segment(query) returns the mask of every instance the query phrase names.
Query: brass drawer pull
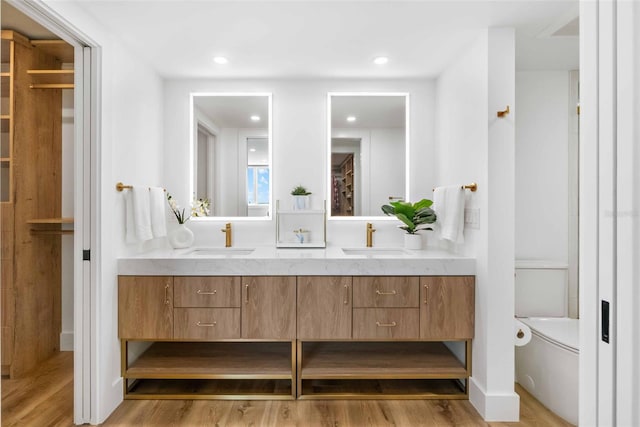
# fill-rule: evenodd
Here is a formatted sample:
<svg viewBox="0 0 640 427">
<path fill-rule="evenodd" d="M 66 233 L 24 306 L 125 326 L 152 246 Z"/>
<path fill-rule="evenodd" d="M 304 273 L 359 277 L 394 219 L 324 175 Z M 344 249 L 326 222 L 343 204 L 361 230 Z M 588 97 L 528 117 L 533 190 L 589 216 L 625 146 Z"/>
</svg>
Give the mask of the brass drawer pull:
<svg viewBox="0 0 640 427">
<path fill-rule="evenodd" d="M 203 291 L 199 289 L 198 289 L 196 293 L 199 295 L 215 295 L 217 292 L 217 290 L 213 290 L 212 292 L 208 291 Z"/>
<path fill-rule="evenodd" d="M 379 327 L 396 327 L 397 325 L 398 324 L 394 321 L 395 322 L 387 323 L 376 322 L 376 325 Z"/>
<path fill-rule="evenodd" d="M 246 293 L 245 294 L 245 304 L 248 304 L 249 302 L 249 284 L 245 284 Z"/>
<path fill-rule="evenodd" d="M 170 302 L 168 293 L 170 285 L 167 283 L 165 286 L 165 299 L 164 303 L 169 306 Z"/>
<path fill-rule="evenodd" d="M 347 305 L 349 300 L 349 285 L 344 285 L 345 290 L 345 294 L 343 302 L 344 305 Z"/>
<path fill-rule="evenodd" d="M 428 302 L 427 295 L 428 297 L 428 285 L 425 284 L 424 287 L 425 292 L 424 293 L 424 304 L 427 304 Z"/>
<path fill-rule="evenodd" d="M 216 326 L 217 322 L 207 323 L 203 323 L 199 321 L 195 324 L 198 326 L 203 327 L 212 327 Z"/>
<path fill-rule="evenodd" d="M 379 295 L 395 295 L 398 293 L 394 290 L 393 290 L 390 292 L 386 292 L 378 290 L 376 290 L 376 294 Z"/>
</svg>

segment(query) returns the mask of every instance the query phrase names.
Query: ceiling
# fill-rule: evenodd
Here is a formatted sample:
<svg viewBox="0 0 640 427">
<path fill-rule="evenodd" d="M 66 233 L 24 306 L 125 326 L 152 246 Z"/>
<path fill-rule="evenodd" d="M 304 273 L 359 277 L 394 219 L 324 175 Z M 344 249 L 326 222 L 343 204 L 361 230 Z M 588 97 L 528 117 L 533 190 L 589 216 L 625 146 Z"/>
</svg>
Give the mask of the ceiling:
<svg viewBox="0 0 640 427">
<path fill-rule="evenodd" d="M 294 0 L 279 1 L 161 0 L 73 0 L 165 78 L 431 78 L 437 76 L 461 50 L 470 44 L 484 27 L 514 27 L 516 31 L 516 69 L 578 69 L 578 0 L 438 0 L 316 1 Z M 42 39 L 52 38 L 53 34 L 2 1 L 2 28 L 18 30 L 31 38 Z M 389 62 L 382 67 L 371 62 L 378 55 L 389 56 Z M 214 64 L 212 57 L 220 54 L 230 59 L 227 65 Z"/>
<path fill-rule="evenodd" d="M 333 0 L 317 1 L 292 0 L 284 1 L 148 0 L 144 1 L 84 0 L 77 3 L 166 78 L 431 78 L 437 76 L 461 50 L 470 44 L 482 29 L 489 27 L 515 27 L 517 69 L 578 69 L 578 37 L 557 31 L 578 17 L 578 0 L 486 0 L 342 1 Z M 383 66 L 376 66 L 371 61 L 378 55 L 389 56 L 389 63 Z M 215 64 L 212 59 L 216 55 L 226 56 L 230 62 L 225 65 Z"/>
</svg>

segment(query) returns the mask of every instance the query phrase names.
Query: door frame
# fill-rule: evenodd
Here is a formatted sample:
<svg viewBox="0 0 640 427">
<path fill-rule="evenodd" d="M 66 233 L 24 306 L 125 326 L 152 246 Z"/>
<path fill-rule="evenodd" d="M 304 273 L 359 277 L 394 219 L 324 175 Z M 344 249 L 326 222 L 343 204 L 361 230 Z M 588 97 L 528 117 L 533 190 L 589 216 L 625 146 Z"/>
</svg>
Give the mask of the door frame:
<svg viewBox="0 0 640 427">
<path fill-rule="evenodd" d="M 74 204 L 74 376 L 74 424 L 90 423 L 97 413 L 96 318 L 96 301 L 99 265 L 99 229 L 98 224 L 100 128 L 99 96 L 100 92 L 100 65 L 101 53 L 100 46 L 90 38 L 54 12 L 39 0 L 6 0 L 14 7 L 74 47 Z"/>
</svg>

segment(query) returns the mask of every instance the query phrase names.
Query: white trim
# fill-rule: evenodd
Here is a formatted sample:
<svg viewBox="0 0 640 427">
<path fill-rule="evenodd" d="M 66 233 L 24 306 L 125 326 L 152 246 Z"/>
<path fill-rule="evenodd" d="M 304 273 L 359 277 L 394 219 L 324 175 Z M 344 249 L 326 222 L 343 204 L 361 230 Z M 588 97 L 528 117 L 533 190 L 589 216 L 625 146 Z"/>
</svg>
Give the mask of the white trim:
<svg viewBox="0 0 640 427">
<path fill-rule="evenodd" d="M 515 422 L 519 421 L 520 407 L 520 397 L 517 393 L 497 394 L 488 395 L 479 383 L 478 384 L 472 376 L 469 380 L 469 399 L 471 403 L 485 421 L 489 422 L 493 421 L 510 422 Z"/>
<path fill-rule="evenodd" d="M 598 363 L 598 296 L 597 292 L 598 276 L 598 174 L 598 52 L 597 44 L 598 36 L 598 3 L 582 1 L 580 5 L 580 96 L 581 105 L 580 126 L 580 145 L 579 184 L 581 189 L 579 201 L 580 216 L 579 221 L 579 272 L 580 282 L 579 305 L 580 318 L 579 393 L 579 419 L 581 424 L 587 426 L 597 425 L 598 413 L 598 381 L 597 377 Z"/>
</svg>

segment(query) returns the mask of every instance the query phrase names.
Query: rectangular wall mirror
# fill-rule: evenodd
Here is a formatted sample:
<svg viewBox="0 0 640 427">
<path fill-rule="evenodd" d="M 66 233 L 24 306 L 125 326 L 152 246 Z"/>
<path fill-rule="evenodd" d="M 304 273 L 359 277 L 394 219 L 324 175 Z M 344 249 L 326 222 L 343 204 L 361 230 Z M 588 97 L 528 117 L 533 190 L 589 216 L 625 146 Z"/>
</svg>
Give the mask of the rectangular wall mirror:
<svg viewBox="0 0 640 427">
<path fill-rule="evenodd" d="M 342 218 L 384 216 L 380 207 L 392 200 L 406 200 L 409 193 L 408 169 L 409 143 L 408 131 L 409 97 L 408 93 L 330 93 L 328 97 L 329 119 L 329 184 L 331 205 L 330 216 Z"/>
<path fill-rule="evenodd" d="M 272 175 L 271 160 L 271 94 L 267 93 L 192 93 L 192 163 L 191 192 L 195 198 L 209 199 L 212 217 L 270 218 L 271 214 Z"/>
</svg>

